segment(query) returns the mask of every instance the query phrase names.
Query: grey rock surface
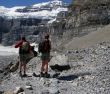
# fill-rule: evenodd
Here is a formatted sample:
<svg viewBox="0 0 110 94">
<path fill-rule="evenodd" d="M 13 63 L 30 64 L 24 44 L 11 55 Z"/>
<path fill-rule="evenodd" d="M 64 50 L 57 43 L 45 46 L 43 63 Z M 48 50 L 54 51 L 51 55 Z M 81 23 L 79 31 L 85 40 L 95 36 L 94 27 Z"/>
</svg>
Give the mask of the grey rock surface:
<svg viewBox="0 0 110 94">
<path fill-rule="evenodd" d="M 62 56 L 62 54 L 56 55 L 59 56 L 57 59 L 61 57 L 63 58 L 61 59 L 60 60 L 62 66 L 64 61 L 65 62 L 71 66 L 71 69 L 60 72 L 60 73 L 61 74 L 54 78 L 53 77 L 47 78 L 39 77 L 35 77 L 32 75 L 34 71 L 38 75 L 40 71 L 41 61 L 39 57 L 34 58 L 28 63 L 27 74 L 31 76 L 25 78 L 21 78 L 18 73 L 18 71 L 12 73 L 4 79 L 3 78 L 0 84 L 0 91 L 6 91 L 8 90 L 13 91 L 17 88 L 15 87 L 22 87 L 24 90 L 25 94 L 109 94 L 110 92 L 110 53 L 110 43 L 108 42 L 103 42 L 101 43 L 96 45 L 88 48 L 77 50 L 72 50 L 67 52 L 69 53 L 66 53 L 66 61 Z M 57 72 L 53 70 L 49 67 L 49 72 L 51 76 Z M 57 62 L 53 59 L 57 57 L 53 57 L 49 63 L 49 66 L 54 64 L 53 62 Z M 32 88 L 31 90 L 26 87 L 27 86 L 31 86 Z"/>
</svg>

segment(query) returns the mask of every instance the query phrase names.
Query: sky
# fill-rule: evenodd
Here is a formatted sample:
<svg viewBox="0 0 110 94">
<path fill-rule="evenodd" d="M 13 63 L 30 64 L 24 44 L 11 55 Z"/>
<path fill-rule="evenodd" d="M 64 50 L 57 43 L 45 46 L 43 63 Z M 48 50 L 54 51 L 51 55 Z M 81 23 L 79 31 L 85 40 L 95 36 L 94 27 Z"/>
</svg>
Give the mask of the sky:
<svg viewBox="0 0 110 94">
<path fill-rule="evenodd" d="M 50 1 L 52 0 L 0 0 L 0 6 L 4 6 L 10 8 L 10 7 L 19 6 L 27 6 L 32 5 L 38 3 Z M 61 0 L 67 3 L 69 3 L 73 0 Z"/>
</svg>

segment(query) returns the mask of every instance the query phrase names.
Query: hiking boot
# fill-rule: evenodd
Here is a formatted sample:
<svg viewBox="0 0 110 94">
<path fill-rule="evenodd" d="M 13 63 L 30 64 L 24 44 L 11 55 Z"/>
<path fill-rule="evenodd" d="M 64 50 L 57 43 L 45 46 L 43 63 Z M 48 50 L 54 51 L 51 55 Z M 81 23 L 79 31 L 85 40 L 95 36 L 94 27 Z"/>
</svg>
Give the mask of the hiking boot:
<svg viewBox="0 0 110 94">
<path fill-rule="evenodd" d="M 22 76 L 22 74 L 20 70 L 19 75 L 21 78 Z"/>
<path fill-rule="evenodd" d="M 44 77 L 45 75 L 42 71 L 40 74 L 40 77 Z"/>
<path fill-rule="evenodd" d="M 46 72 L 45 71 L 44 77 L 49 78 L 50 76 L 50 74 L 49 74 Z"/>
<path fill-rule="evenodd" d="M 27 74 L 23 74 L 22 77 L 27 77 Z"/>
<path fill-rule="evenodd" d="M 33 73 L 33 76 L 36 77 L 37 77 L 36 73 Z"/>
</svg>

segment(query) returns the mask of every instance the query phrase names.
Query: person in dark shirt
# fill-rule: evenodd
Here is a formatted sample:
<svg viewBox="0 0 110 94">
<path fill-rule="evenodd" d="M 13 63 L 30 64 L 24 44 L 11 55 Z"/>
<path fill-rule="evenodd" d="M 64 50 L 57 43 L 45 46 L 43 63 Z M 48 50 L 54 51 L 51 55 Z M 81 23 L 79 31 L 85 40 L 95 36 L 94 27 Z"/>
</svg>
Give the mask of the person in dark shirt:
<svg viewBox="0 0 110 94">
<path fill-rule="evenodd" d="M 22 37 L 21 40 L 15 45 L 15 48 L 19 48 L 20 70 L 19 72 L 20 73 L 20 76 L 24 76 L 24 77 L 28 75 L 26 75 L 26 64 L 27 64 L 27 60 L 28 60 L 28 54 L 30 51 L 31 48 L 30 48 L 30 45 L 29 42 L 25 39 L 25 37 Z M 27 43 L 28 45 L 29 46 L 27 51 L 24 51 L 22 50 L 22 46 L 24 42 Z M 25 73 L 22 75 L 22 71 Z M 23 70 L 22 70 L 23 69 Z"/>
<path fill-rule="evenodd" d="M 48 74 L 48 63 L 50 59 L 50 55 L 51 45 L 51 41 L 49 39 L 49 34 L 46 34 L 44 39 L 40 45 L 41 45 L 38 49 L 38 50 L 41 54 L 41 58 L 42 62 L 41 71 L 40 75 L 43 76 L 47 76 Z"/>
</svg>

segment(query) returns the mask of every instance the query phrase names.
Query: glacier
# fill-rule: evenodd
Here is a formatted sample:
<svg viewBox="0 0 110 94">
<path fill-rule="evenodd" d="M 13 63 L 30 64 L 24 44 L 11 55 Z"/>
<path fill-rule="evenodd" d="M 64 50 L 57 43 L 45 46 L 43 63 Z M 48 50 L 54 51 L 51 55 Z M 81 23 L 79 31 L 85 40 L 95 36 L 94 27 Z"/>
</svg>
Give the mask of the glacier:
<svg viewBox="0 0 110 94">
<path fill-rule="evenodd" d="M 40 3 L 29 6 L 18 6 L 10 8 L 7 8 L 3 6 L 0 6 L 0 16 L 10 19 L 25 18 L 31 18 L 44 19 L 48 19 L 52 20 L 56 18 L 57 14 L 63 11 L 64 12 L 68 11 L 67 7 L 65 7 L 63 2 L 59 0 L 52 0 L 52 1 Z"/>
</svg>

